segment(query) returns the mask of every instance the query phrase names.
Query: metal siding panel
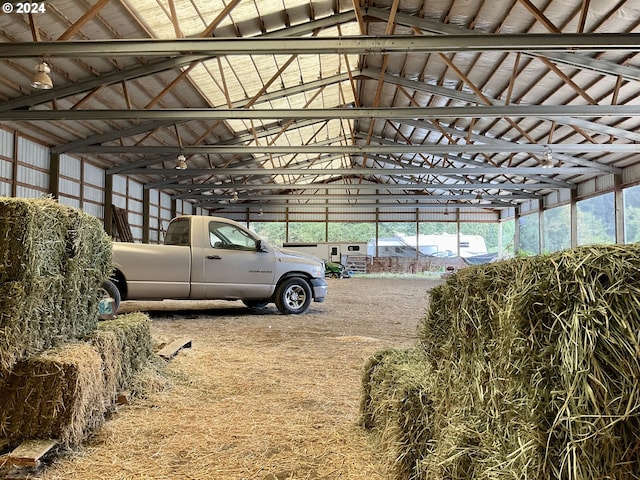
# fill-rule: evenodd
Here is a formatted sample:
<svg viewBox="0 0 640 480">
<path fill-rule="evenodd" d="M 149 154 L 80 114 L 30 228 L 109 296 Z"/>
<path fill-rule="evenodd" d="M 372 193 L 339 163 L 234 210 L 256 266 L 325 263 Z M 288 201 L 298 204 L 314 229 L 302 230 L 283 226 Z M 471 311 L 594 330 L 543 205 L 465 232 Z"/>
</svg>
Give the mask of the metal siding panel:
<svg viewBox="0 0 640 480">
<path fill-rule="evenodd" d="M 71 180 L 65 179 L 64 178 L 59 180 L 59 189 L 61 194 L 66 194 L 77 197 L 80 197 L 81 190 L 81 186 L 79 182 Z"/>
<path fill-rule="evenodd" d="M 84 202 L 83 209 L 85 212 L 90 214 L 102 220 L 104 217 L 104 210 L 102 206 L 100 205 L 95 204 L 87 202 Z"/>
<path fill-rule="evenodd" d="M 623 169 L 622 174 L 622 181 L 624 184 L 633 183 L 640 181 L 640 162 L 639 164 L 633 165 Z"/>
<path fill-rule="evenodd" d="M 140 183 L 130 179 L 129 182 L 129 196 L 136 199 L 141 200 L 143 199 L 143 190 L 144 192 L 143 184 Z"/>
<path fill-rule="evenodd" d="M 43 196 L 43 192 L 31 188 L 20 186 L 18 186 L 16 190 L 16 194 L 17 198 L 35 198 Z"/>
<path fill-rule="evenodd" d="M 415 212 L 405 213 L 390 211 L 385 209 L 381 209 L 378 217 L 380 222 L 415 222 L 416 218 Z"/>
<path fill-rule="evenodd" d="M 139 213 L 141 214 L 143 211 L 143 202 L 135 199 L 129 198 L 129 199 L 128 205 L 129 211 Z"/>
<path fill-rule="evenodd" d="M 104 188 L 105 184 L 105 172 L 100 168 L 85 162 L 84 167 L 84 182 L 92 185 Z"/>
<path fill-rule="evenodd" d="M 580 183 L 577 188 L 577 197 L 579 198 L 589 196 L 596 192 L 595 179 L 590 179 L 590 180 Z"/>
<path fill-rule="evenodd" d="M 159 191 L 156 189 L 150 189 L 148 193 L 149 195 L 149 199 L 150 205 L 153 205 L 158 206 L 159 204 Z"/>
<path fill-rule="evenodd" d="M 65 205 L 69 206 L 80 209 L 80 201 L 77 199 L 72 198 L 64 196 L 65 195 L 59 195 L 58 199 L 59 203 Z"/>
<path fill-rule="evenodd" d="M 98 188 L 90 186 L 85 184 L 83 191 L 83 196 L 86 200 L 90 200 L 95 202 L 104 203 L 104 191 Z"/>
<path fill-rule="evenodd" d="M 615 184 L 615 178 L 613 174 L 603 175 L 596 177 L 595 182 L 596 191 L 598 192 L 605 191 L 609 191 L 614 188 Z"/>
<path fill-rule="evenodd" d="M 49 169 L 49 152 L 48 148 L 21 137 L 18 137 L 18 160 L 23 163 L 45 169 Z"/>
<path fill-rule="evenodd" d="M 538 206 L 538 204 L 537 200 L 530 200 L 523 202 L 520 206 L 520 213 L 524 215 L 532 212 L 537 210 Z"/>
<path fill-rule="evenodd" d="M 126 181 L 127 181 L 126 177 L 125 177 L 118 175 L 114 175 L 113 178 L 113 194 L 115 195 L 116 193 L 126 195 L 127 190 L 126 189 Z"/>
<path fill-rule="evenodd" d="M 0 160 L 0 178 L 11 179 L 12 179 L 13 171 L 12 173 L 13 167 L 13 163 L 9 161 L 1 159 Z"/>
<path fill-rule="evenodd" d="M 171 208 L 171 198 L 168 194 L 164 193 L 160 193 L 160 205 L 164 208 L 168 209 L 169 211 Z"/>
<path fill-rule="evenodd" d="M 17 176 L 17 181 L 28 185 L 36 187 L 40 187 L 41 189 L 48 190 L 49 185 L 49 176 L 47 173 L 30 168 L 22 165 L 18 165 Z M 39 193 L 42 194 L 42 191 Z"/>
<path fill-rule="evenodd" d="M 171 211 L 163 208 L 160 211 L 159 217 L 164 220 L 171 220 Z"/>
<path fill-rule="evenodd" d="M 325 220 L 325 216 L 324 212 L 293 212 L 289 211 L 289 218 L 290 222 L 312 222 L 323 221 Z"/>
<path fill-rule="evenodd" d="M 112 204 L 120 208 L 126 208 L 126 199 L 124 196 L 117 194 L 113 193 L 115 194 L 112 196 Z"/>
<path fill-rule="evenodd" d="M 129 222 L 129 223 L 133 225 L 142 226 L 143 222 L 143 217 L 141 214 L 132 212 L 130 211 L 128 216 Z"/>
<path fill-rule="evenodd" d="M 375 213 L 369 213 L 357 212 L 352 214 L 342 213 L 338 213 L 330 212 L 328 216 L 328 222 L 375 222 L 376 218 Z"/>
<path fill-rule="evenodd" d="M 68 155 L 60 155 L 60 174 L 64 176 L 72 178 L 79 181 L 81 178 L 81 161 L 75 158 Z"/>
<path fill-rule="evenodd" d="M 0 195 L 5 196 L 10 196 L 11 194 L 11 186 L 9 183 L 1 182 L 0 183 Z"/>
<path fill-rule="evenodd" d="M 8 157 L 9 158 L 13 158 L 14 135 L 10 132 L 0 129 L 0 156 Z"/>
<path fill-rule="evenodd" d="M 131 230 L 133 238 L 137 240 L 140 240 L 142 237 L 142 229 L 139 227 L 131 226 Z"/>
</svg>

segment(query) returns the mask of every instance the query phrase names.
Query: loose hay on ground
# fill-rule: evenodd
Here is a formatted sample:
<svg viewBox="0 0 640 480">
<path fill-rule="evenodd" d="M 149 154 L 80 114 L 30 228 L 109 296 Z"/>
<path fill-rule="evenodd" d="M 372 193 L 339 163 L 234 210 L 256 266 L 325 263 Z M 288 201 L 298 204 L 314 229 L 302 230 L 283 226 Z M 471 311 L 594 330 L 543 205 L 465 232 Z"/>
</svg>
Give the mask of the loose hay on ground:
<svg viewBox="0 0 640 480">
<path fill-rule="evenodd" d="M 257 316 L 244 307 L 226 302 L 198 302 L 204 311 L 181 310 L 186 302 L 164 302 L 146 307 L 154 310 L 152 328 L 153 336 L 167 342 L 184 335 L 193 338 L 193 347 L 180 352 L 167 366 L 171 374 L 172 388 L 122 408 L 96 435 L 86 447 L 46 471 L 42 480 L 79 480 L 89 478 L 135 478 L 208 480 L 212 478 L 265 480 L 284 479 L 308 480 L 331 479 L 360 480 L 389 480 L 388 468 L 358 424 L 362 360 L 382 347 L 405 346 L 416 342 L 416 326 L 426 306 L 426 290 L 436 282 L 423 279 L 354 279 L 329 279 L 330 296 L 325 303 L 313 305 L 307 314 L 294 317 L 281 315 L 271 306 Z M 138 309 L 142 303 L 125 302 L 123 309 Z M 379 293 L 368 299 L 371 291 Z"/>
</svg>

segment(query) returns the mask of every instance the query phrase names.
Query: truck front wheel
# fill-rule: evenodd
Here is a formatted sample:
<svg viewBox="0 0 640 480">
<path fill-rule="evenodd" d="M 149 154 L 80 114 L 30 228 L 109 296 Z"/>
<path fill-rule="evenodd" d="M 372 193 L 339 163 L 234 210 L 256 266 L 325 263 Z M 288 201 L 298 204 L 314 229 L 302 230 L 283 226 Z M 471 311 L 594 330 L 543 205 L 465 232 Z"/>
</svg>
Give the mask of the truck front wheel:
<svg viewBox="0 0 640 480">
<path fill-rule="evenodd" d="M 306 311 L 310 304 L 312 299 L 312 294 L 310 286 L 304 279 L 295 277 L 285 280 L 280 284 L 276 291 L 275 298 L 275 304 L 279 311 L 284 314 L 300 314 Z"/>
</svg>

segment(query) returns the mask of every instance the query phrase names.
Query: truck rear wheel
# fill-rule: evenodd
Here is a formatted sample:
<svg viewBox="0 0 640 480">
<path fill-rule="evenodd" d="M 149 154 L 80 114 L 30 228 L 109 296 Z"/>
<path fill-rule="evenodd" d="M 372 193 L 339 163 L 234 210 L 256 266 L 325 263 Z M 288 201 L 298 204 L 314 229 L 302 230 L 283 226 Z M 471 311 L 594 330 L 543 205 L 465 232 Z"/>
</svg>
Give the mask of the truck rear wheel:
<svg viewBox="0 0 640 480">
<path fill-rule="evenodd" d="M 101 284 L 101 288 L 104 298 L 112 298 L 114 302 L 114 312 L 117 312 L 121 302 L 121 295 L 116 285 L 110 280 L 106 280 Z"/>
<path fill-rule="evenodd" d="M 276 306 L 281 313 L 286 314 L 300 314 L 306 311 L 310 304 L 312 299 L 312 293 L 309 284 L 302 278 L 295 277 L 283 281 L 276 290 L 275 299 Z"/>
</svg>

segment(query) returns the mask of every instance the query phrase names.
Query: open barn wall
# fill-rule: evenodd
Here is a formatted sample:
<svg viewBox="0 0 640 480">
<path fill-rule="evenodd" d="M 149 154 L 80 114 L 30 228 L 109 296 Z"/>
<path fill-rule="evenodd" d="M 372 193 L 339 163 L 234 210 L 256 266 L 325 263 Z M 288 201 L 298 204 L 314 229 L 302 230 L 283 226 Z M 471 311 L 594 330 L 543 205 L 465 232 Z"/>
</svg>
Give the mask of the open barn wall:
<svg viewBox="0 0 640 480">
<path fill-rule="evenodd" d="M 164 231 L 170 219 L 179 214 L 194 214 L 217 215 L 215 211 L 201 207 L 195 208 L 191 202 L 158 188 L 145 188 L 144 184 L 126 175 L 108 175 L 105 169 L 88 161 L 81 156 L 65 154 L 56 155 L 46 146 L 20 133 L 7 129 L 0 129 L 0 195 L 27 198 L 52 195 L 64 204 L 79 208 L 103 220 L 111 214 L 104 206 L 113 204 L 126 211 L 134 241 L 156 243 L 162 241 Z M 293 206 L 285 211 L 271 211 L 259 204 L 238 206 L 236 210 L 220 212 L 221 215 L 249 225 L 256 222 L 282 222 L 286 224 L 300 222 L 333 223 L 378 223 L 393 222 L 415 223 L 418 232 L 420 223 L 434 222 L 458 224 L 482 222 L 489 223 L 514 221 L 520 227 L 522 218 L 539 217 L 540 232 L 538 245 L 528 251 L 549 251 L 550 246 L 544 244 L 544 212 L 570 204 L 571 218 L 568 224 L 570 241 L 566 247 L 579 245 L 581 241 L 577 232 L 576 205 L 581 201 L 612 193 L 616 203 L 612 215 L 616 224 L 614 241 L 618 243 L 628 242 L 624 227 L 625 219 L 624 192 L 640 183 L 640 168 L 633 165 L 623 169 L 621 175 L 604 175 L 587 180 L 577 185 L 577 190 L 558 189 L 538 199 L 521 203 L 519 207 L 491 211 L 477 207 L 463 209 L 443 207 L 439 210 L 380 208 L 373 212 L 355 208 L 342 211 L 332 208 L 332 201 L 319 201 L 302 206 Z M 515 251 L 520 247 L 520 242 L 515 241 Z M 109 176 L 112 189 L 108 193 Z M 333 241 L 326 236 L 321 241 Z"/>
<path fill-rule="evenodd" d="M 95 165 L 80 157 L 64 154 L 57 156 L 53 155 L 48 147 L 15 131 L 0 129 L 0 195 L 9 197 L 32 198 L 51 195 L 57 198 L 60 203 L 80 209 L 104 221 L 108 209 L 113 204 L 125 210 L 135 241 L 145 241 L 157 242 L 162 240 L 162 232 L 169 220 L 178 214 L 189 214 L 193 212 L 191 203 L 181 200 L 173 200 L 169 194 L 155 189 L 146 190 L 142 184 L 128 177 L 114 175 L 111 194 L 107 195 L 107 175 L 105 169 Z M 111 226 L 104 226 L 109 232 Z"/>
</svg>

